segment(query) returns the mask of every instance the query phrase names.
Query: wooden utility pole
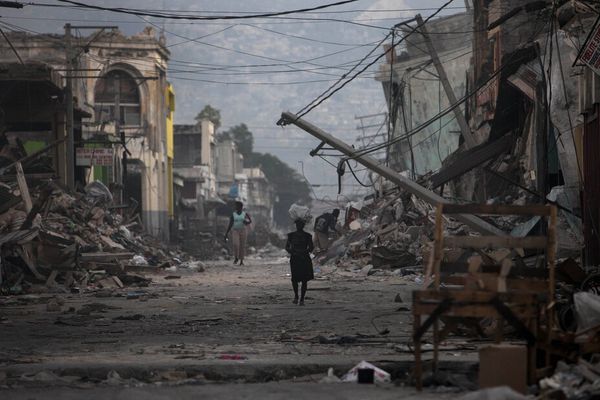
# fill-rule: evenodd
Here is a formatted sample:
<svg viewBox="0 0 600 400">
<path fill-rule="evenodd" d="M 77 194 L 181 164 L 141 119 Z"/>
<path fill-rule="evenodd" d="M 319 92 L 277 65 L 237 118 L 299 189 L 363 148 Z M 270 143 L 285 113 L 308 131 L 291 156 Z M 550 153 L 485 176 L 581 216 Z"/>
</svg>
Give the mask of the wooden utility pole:
<svg viewBox="0 0 600 400">
<path fill-rule="evenodd" d="M 66 155 L 67 160 L 66 173 L 67 186 L 72 189 L 75 187 L 75 152 L 74 129 L 74 114 L 73 91 L 73 78 L 74 62 L 80 53 L 75 53 L 72 42 L 72 29 L 98 29 L 102 32 L 106 29 L 118 29 L 118 26 L 74 26 L 69 23 L 64 26 L 65 32 L 66 73 L 65 91 L 66 121 L 66 144 L 67 148 Z M 99 33 L 86 45 L 88 45 L 100 35 Z"/>
<path fill-rule="evenodd" d="M 117 183 L 119 183 L 121 188 L 120 192 L 121 194 L 121 203 L 125 202 L 126 198 L 125 189 L 127 178 L 127 156 L 125 135 L 121 128 L 120 92 L 121 86 L 120 75 L 116 72 L 113 77 L 114 110 L 115 135 L 120 139 L 124 150 L 123 150 L 121 166 L 121 174 L 117 174 Z"/>
<path fill-rule="evenodd" d="M 65 31 L 66 68 L 66 85 L 65 90 L 66 104 L 66 133 L 67 137 L 66 166 L 66 177 L 67 185 L 70 189 L 74 189 L 75 183 L 75 170 L 74 125 L 74 114 L 72 73 L 73 65 L 73 52 L 71 39 L 72 39 L 71 31 L 72 27 L 68 22 L 64 27 Z"/>
<path fill-rule="evenodd" d="M 451 106 L 455 106 L 458 102 L 455 95 L 446 73 L 440 61 L 436 51 L 430 38 L 426 27 L 420 14 L 417 14 L 415 18 L 419 26 L 419 30 L 424 39 L 428 52 L 437 71 L 440 80 L 443 86 L 446 95 Z M 467 148 L 471 148 L 475 146 L 476 142 L 471 132 L 465 117 L 461 110 L 461 107 L 458 106 L 453 109 L 454 114 L 461 130 L 461 134 L 466 144 Z"/>
<path fill-rule="evenodd" d="M 373 158 L 365 155 L 361 156 L 356 156 L 356 150 L 344 142 L 336 138 L 310 123 L 289 112 L 282 113 L 281 121 L 295 125 L 349 157 L 353 157 L 356 161 L 402 188 L 410 193 L 435 206 L 440 203 L 452 203 L 432 191 L 425 188 L 413 181 L 401 175 L 388 166 L 383 165 Z M 474 215 L 468 214 L 457 214 L 455 218 L 482 234 L 503 236 L 507 234 L 489 223 Z"/>
</svg>

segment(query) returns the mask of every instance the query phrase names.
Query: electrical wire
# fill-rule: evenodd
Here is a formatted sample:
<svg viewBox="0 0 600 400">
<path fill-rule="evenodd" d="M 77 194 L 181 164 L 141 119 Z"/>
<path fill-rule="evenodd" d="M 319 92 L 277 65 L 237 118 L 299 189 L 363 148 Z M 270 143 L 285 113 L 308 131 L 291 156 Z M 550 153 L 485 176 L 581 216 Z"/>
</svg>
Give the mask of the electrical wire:
<svg viewBox="0 0 600 400">
<path fill-rule="evenodd" d="M 267 60 L 274 61 L 282 62 L 289 65 L 292 64 L 306 63 L 307 64 L 322 67 L 322 65 L 311 63 L 313 61 L 327 57 L 340 54 L 349 51 L 353 50 L 356 48 L 364 47 L 363 45 L 359 45 L 354 48 L 345 49 L 335 52 L 320 56 L 307 60 L 299 61 L 295 61 L 285 60 L 277 58 L 266 56 L 229 48 L 222 46 L 206 42 L 202 42 L 179 34 L 165 30 L 165 32 L 183 39 L 189 40 L 199 44 L 223 50 L 254 57 Z M 148 23 L 161 30 L 161 28 L 154 23 L 150 21 L 145 21 Z"/>
<path fill-rule="evenodd" d="M 309 105 L 303 108 L 298 114 L 299 119 L 317 107 L 340 90 L 381 59 L 387 55 L 387 53 L 393 51 L 395 47 L 402 43 L 405 38 L 413 33 L 417 30 L 418 26 L 412 29 L 405 37 L 397 42 L 394 47 L 390 47 L 382 54 L 376 58 L 343 83 L 337 88 L 333 89 L 333 87 L 328 88 L 324 93 L 331 92 L 324 97 L 321 95 L 316 99 L 321 98 L 317 101 L 313 100 Z M 423 22 L 424 24 L 440 12 L 454 0 L 450 0 L 440 7 Z"/>
<path fill-rule="evenodd" d="M 347 75 L 351 73 L 361 65 L 366 59 L 368 57 L 379 48 L 379 46 L 391 35 L 391 31 L 372 49 L 367 54 L 367 55 L 360 60 L 351 70 L 344 74 L 332 85 L 328 89 L 323 92 L 314 100 L 297 112 L 301 117 L 312 110 L 311 106 L 315 104 L 320 104 L 319 100 L 322 99 L 321 102 L 328 98 L 333 92 L 328 95 L 328 92 L 347 77 Z"/>
<path fill-rule="evenodd" d="M 395 138 L 388 142 L 377 146 L 373 146 L 369 149 L 358 152 L 353 156 L 347 158 L 353 159 L 385 147 L 411 136 L 415 135 L 416 133 L 430 125 L 438 119 L 446 115 L 451 112 L 469 98 L 477 94 L 482 89 L 487 86 L 506 68 L 518 60 L 513 60 L 514 55 L 506 61 L 483 82 L 476 88 L 464 96 L 454 104 L 445 109 L 443 112 L 433 117 L 402 137 Z M 540 32 L 534 32 L 530 39 L 524 43 L 529 43 Z M 546 25 L 543 25 L 541 29 L 543 30 Z"/>
<path fill-rule="evenodd" d="M 364 187 L 368 187 L 369 188 L 373 186 L 374 185 L 369 185 L 365 184 L 359 179 L 355 173 L 355 172 L 350 164 L 350 162 L 348 161 L 346 161 L 347 164 L 351 173 L 358 184 Z"/>
<path fill-rule="evenodd" d="M 233 24 L 235 25 L 230 25 L 225 28 L 219 30 L 214 32 L 197 37 L 192 40 L 192 39 L 172 44 L 165 46 L 166 48 L 170 48 L 183 44 L 188 43 L 194 40 L 197 40 L 216 35 L 238 26 L 237 24 Z"/>
<path fill-rule="evenodd" d="M 89 9 L 141 16 L 159 18 L 173 19 L 198 20 L 202 21 L 213 20 L 224 20 L 247 19 L 271 17 L 308 12 L 342 5 L 356 2 L 357 0 L 345 0 L 313 7 L 275 12 L 269 12 L 253 14 L 241 15 L 202 16 L 198 15 L 175 14 L 170 12 L 151 12 L 140 9 L 124 8 L 119 7 L 115 8 L 87 4 L 72 0 L 57 0 L 58 2 L 65 3 Z"/>
<path fill-rule="evenodd" d="M 0 32 L 6 41 L 9 45 L 12 51 L 15 55 L 19 61 L 22 65 L 26 65 L 25 64 L 23 60 L 11 41 L 10 40 L 3 30 L 0 27 Z"/>
<path fill-rule="evenodd" d="M 427 11 L 434 10 L 437 8 L 431 7 L 425 7 L 423 8 L 397 9 L 359 9 L 349 10 L 327 11 L 307 11 L 306 14 L 333 14 L 356 13 L 383 13 L 398 12 Z M 28 6 L 55 7 L 53 8 L 68 8 L 72 9 L 85 8 L 80 6 L 59 4 L 28 2 L 24 2 L 21 4 Z M 212 10 L 175 10 L 182 13 L 197 13 L 220 14 L 230 14 L 232 11 Z M 267 13 L 267 11 L 236 11 L 237 14 L 256 14 Z M 173 12 L 174 10 L 170 9 L 146 9 L 147 11 L 156 12 Z M 463 10 L 468 7 L 463 6 L 453 6 L 446 9 L 459 9 Z"/>
</svg>

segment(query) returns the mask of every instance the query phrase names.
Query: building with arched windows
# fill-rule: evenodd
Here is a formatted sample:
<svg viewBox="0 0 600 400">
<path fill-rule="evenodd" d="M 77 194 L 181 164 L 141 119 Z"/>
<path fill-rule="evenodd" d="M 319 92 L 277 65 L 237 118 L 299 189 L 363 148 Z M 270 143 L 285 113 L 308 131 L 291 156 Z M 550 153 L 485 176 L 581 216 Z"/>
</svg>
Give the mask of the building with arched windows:
<svg viewBox="0 0 600 400">
<path fill-rule="evenodd" d="M 169 239 L 169 218 L 173 215 L 172 193 L 173 131 L 174 93 L 167 80 L 167 65 L 169 54 L 163 37 L 159 37 L 153 29 L 148 27 L 138 34 L 127 37 L 117 30 L 83 31 L 86 36 L 72 35 L 70 51 L 64 35 L 34 35 L 23 33 L 10 33 L 10 39 L 25 64 L 43 65 L 51 70 L 57 81 L 54 85 L 59 94 L 41 96 L 50 106 L 53 101 L 61 113 L 48 113 L 43 128 L 38 130 L 35 124 L 29 124 L 27 129 L 18 132 L 26 141 L 43 139 L 48 142 L 65 137 L 65 108 L 67 104 L 63 90 L 66 83 L 67 53 L 72 61 L 73 104 L 75 112 L 74 139 L 75 165 L 69 165 L 67 141 L 57 147 L 57 172 L 61 180 L 66 184 L 68 168 L 74 168 L 74 179 L 77 184 L 84 185 L 94 180 L 101 181 L 108 187 L 120 204 L 131 206 L 139 211 L 144 228 L 150 233 L 165 240 Z M 9 65 L 20 62 L 5 42 L 0 47 L 0 64 Z M 33 112 L 25 113 L 23 119 L 32 121 L 37 117 Z"/>
</svg>

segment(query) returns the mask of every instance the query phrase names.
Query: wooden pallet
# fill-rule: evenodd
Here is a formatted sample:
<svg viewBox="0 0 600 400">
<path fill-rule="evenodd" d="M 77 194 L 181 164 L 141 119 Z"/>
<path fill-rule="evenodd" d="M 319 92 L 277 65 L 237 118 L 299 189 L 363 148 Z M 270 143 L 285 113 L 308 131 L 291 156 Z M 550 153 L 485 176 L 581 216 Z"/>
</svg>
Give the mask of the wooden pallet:
<svg viewBox="0 0 600 400">
<path fill-rule="evenodd" d="M 555 289 L 556 227 L 557 214 L 556 207 L 543 205 L 514 206 L 510 205 L 468 205 L 438 204 L 436 211 L 436 223 L 433 247 L 425 273 L 425 289 L 413 292 L 413 333 L 415 364 L 414 375 L 417 389 L 422 389 L 421 339 L 431 327 L 433 332 L 433 370 L 437 368 L 439 343 L 446 337 L 452 324 L 447 321 L 459 321 L 470 318 L 493 318 L 497 320 L 496 342 L 502 341 L 503 325 L 508 322 L 526 340 L 528 351 L 528 377 L 531 382 L 537 379 L 539 362 L 537 352 L 542 340 L 548 348 L 550 338 L 548 325 L 553 319 L 552 301 Z M 445 216 L 454 214 L 514 215 L 529 216 L 539 216 L 548 220 L 546 235 L 521 237 L 503 236 L 443 236 Z M 522 253 L 524 248 L 544 250 L 547 267 L 545 271 L 513 265 L 512 259 Z M 447 249 L 470 249 L 476 253 L 465 262 L 445 263 L 443 258 Z M 488 249 L 509 249 L 501 260 L 490 258 L 484 252 Z M 440 331 L 439 318 L 444 318 L 445 326 Z M 549 364 L 549 355 L 546 351 L 544 366 Z M 428 317 L 422 322 L 423 315 Z"/>
</svg>

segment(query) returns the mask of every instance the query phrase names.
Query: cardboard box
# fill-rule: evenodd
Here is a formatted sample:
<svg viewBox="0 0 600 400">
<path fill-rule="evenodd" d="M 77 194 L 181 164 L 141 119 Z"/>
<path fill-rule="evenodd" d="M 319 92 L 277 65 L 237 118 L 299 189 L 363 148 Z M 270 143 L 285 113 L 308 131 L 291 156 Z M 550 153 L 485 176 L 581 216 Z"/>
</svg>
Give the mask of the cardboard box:
<svg viewBox="0 0 600 400">
<path fill-rule="evenodd" d="M 506 385 L 519 392 L 525 394 L 527 391 L 527 349 L 525 345 L 519 345 L 499 344 L 484 347 L 479 350 L 479 388 L 486 388 Z"/>
</svg>

